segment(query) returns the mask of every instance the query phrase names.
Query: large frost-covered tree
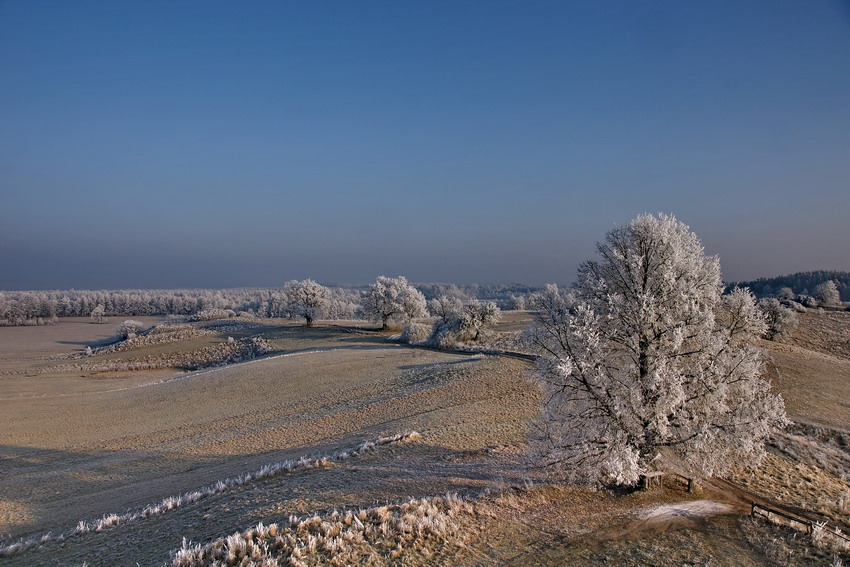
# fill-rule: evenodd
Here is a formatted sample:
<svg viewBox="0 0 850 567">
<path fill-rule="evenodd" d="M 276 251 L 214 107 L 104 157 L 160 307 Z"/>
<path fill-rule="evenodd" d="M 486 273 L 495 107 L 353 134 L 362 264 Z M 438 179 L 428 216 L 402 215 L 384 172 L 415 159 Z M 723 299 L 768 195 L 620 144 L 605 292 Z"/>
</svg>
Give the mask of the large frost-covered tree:
<svg viewBox="0 0 850 567">
<path fill-rule="evenodd" d="M 329 292 L 327 288 L 310 279 L 300 281 L 291 281 L 286 283 L 283 288 L 283 294 L 285 298 L 286 310 L 295 316 L 304 318 L 308 326 L 312 325 L 314 320 L 323 316 L 327 308 Z"/>
<path fill-rule="evenodd" d="M 426 301 L 422 293 L 408 283 L 405 277 L 392 278 L 380 275 L 363 295 L 361 299 L 361 307 L 364 314 L 369 318 L 382 323 L 382 329 L 388 329 L 390 320 L 399 320 L 407 322 L 417 317 L 427 316 Z"/>
<path fill-rule="evenodd" d="M 641 215 L 627 226 L 614 228 L 597 247 L 600 258 L 582 263 L 577 282 L 568 293 L 552 285 L 531 298 L 539 319 L 525 337 L 539 355 L 536 369 L 545 390 L 545 402 L 535 429 L 533 444 L 538 465 L 563 474 L 577 483 L 634 485 L 643 473 L 672 465 L 698 479 L 723 472 L 734 462 L 748 462 L 760 458 L 766 436 L 785 421 L 783 401 L 760 376 L 762 365 L 759 353 L 750 340 L 766 331 L 764 317 L 750 292 L 738 289 L 723 297 L 718 257 L 706 256 L 696 235 L 672 216 Z"/>
</svg>

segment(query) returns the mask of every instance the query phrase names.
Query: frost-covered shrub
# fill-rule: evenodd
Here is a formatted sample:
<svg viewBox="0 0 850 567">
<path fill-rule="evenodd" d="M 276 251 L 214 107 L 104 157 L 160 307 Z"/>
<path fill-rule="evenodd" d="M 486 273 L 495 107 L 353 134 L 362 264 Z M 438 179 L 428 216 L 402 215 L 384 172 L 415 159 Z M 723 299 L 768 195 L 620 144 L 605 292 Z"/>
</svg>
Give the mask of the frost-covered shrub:
<svg viewBox="0 0 850 567">
<path fill-rule="evenodd" d="M 819 305 L 818 301 L 812 296 L 806 295 L 801 294 L 796 297 L 796 302 L 802 305 L 807 308 L 817 308 Z"/>
<path fill-rule="evenodd" d="M 230 309 L 207 309 L 198 312 L 188 318 L 191 321 L 207 321 L 232 318 L 236 316 L 236 312 Z"/>
<path fill-rule="evenodd" d="M 135 337 L 144 328 L 144 323 L 136 320 L 128 319 L 119 324 L 116 329 L 118 337 L 122 340 L 124 340 Z"/>
<path fill-rule="evenodd" d="M 414 344 L 423 342 L 428 339 L 432 329 L 426 324 L 416 322 L 412 322 L 405 326 L 399 338 L 399 342 L 406 344 Z"/>
<path fill-rule="evenodd" d="M 480 341 L 486 328 L 498 322 L 501 316 L 500 309 L 492 302 L 473 301 L 464 306 L 458 302 L 444 297 L 432 301 L 432 311 L 439 317 L 434 324 L 428 342 L 440 348 L 449 348 L 463 342 L 476 342 Z"/>
<path fill-rule="evenodd" d="M 806 307 L 800 303 L 796 301 L 792 300 L 782 300 L 781 304 L 785 307 L 792 310 L 797 313 L 803 313 L 807 311 Z"/>
<path fill-rule="evenodd" d="M 767 332 L 766 336 L 771 340 L 786 334 L 788 328 L 797 326 L 797 315 L 795 311 L 785 306 L 777 298 L 763 298 L 759 301 L 759 305 L 766 316 L 767 326 Z"/>
</svg>

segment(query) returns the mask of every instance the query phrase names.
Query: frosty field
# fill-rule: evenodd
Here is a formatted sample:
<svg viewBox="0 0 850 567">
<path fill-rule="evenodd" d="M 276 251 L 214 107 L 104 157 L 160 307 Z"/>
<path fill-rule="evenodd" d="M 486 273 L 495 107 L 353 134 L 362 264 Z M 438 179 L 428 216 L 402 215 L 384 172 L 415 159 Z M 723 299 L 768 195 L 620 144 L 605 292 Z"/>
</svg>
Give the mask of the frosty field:
<svg viewBox="0 0 850 567">
<path fill-rule="evenodd" d="M 3 565 L 160 565 L 169 563 L 184 539 L 202 545 L 262 523 L 286 525 L 290 516 L 330 518 L 334 512 L 379 507 L 375 515 L 395 513 L 384 506 L 457 493 L 470 503 L 450 516 L 453 527 L 439 537 L 412 536 L 401 554 L 372 543 L 371 563 L 423 565 L 556 564 L 594 565 L 612 561 L 626 565 L 779 565 L 791 554 L 798 565 L 825 565 L 832 553 L 800 544 L 791 531 L 747 518 L 751 494 L 778 504 L 812 510 L 846 526 L 850 519 L 846 423 L 850 423 L 850 356 L 847 345 L 850 318 L 839 312 L 810 312 L 784 343 L 763 342 L 771 359 L 769 375 L 786 400 L 791 418 L 811 428 L 775 437 L 769 458 L 758 470 L 738 471 L 731 479 L 738 493 L 720 481 L 707 483 L 700 494 L 688 494 L 673 478 L 655 490 L 626 495 L 580 490 L 545 482 L 527 468 L 522 454 L 529 421 L 538 408 L 538 391 L 528 378 L 529 362 L 496 355 L 450 353 L 397 345 L 360 322 L 305 327 L 274 319 L 214 327 L 212 334 L 90 357 L 69 358 L 88 346 L 106 343 L 115 325 L 94 325 L 85 320 L 64 320 L 52 327 L 0 328 L 0 538 L 0 548 L 31 540 L 30 548 L 0 558 Z M 92 361 L 131 361 L 178 354 L 262 334 L 273 351 L 257 359 L 190 372 L 172 368 L 114 372 L 88 369 Z M 529 323 L 529 314 L 512 313 L 498 330 L 515 332 Z M 163 506 L 165 499 L 182 496 L 180 505 Z M 262 467 L 287 462 L 291 470 Z M 305 556 L 306 565 L 322 562 Z"/>
</svg>

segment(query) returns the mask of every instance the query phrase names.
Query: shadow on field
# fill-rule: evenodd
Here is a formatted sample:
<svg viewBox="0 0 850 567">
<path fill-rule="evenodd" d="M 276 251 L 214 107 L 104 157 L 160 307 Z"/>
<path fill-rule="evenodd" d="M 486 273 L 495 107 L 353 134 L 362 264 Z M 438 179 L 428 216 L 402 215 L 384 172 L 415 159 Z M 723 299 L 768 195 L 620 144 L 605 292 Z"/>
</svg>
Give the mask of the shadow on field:
<svg viewBox="0 0 850 567">
<path fill-rule="evenodd" d="M 22 537 L 39 537 L 47 532 L 71 534 L 79 521 L 93 521 L 108 515 L 138 511 L 163 499 L 212 486 L 215 482 L 258 470 L 262 465 L 305 457 L 336 456 L 328 466 L 299 470 L 248 483 L 150 518 L 139 520 L 133 529 L 163 530 L 189 536 L 196 541 L 210 538 L 260 522 L 282 521 L 290 514 L 309 514 L 327 512 L 340 507 L 367 507 L 379 502 L 390 502 L 448 493 L 476 494 L 485 488 L 524 481 L 521 469 L 475 451 L 459 459 L 459 453 L 445 447 L 418 442 L 378 448 L 353 457 L 339 457 L 339 451 L 350 448 L 353 438 L 349 436 L 341 447 L 338 440 L 263 455 L 172 459 L 151 451 L 64 451 L 0 445 L 0 493 L 1 545 L 8 545 Z M 179 537 L 147 541 L 147 552 L 158 554 L 160 559 L 167 559 L 169 551 L 179 546 Z M 139 476 L 138 465 L 158 463 L 158 471 L 146 470 Z M 198 520 L 212 505 L 216 511 L 215 519 Z"/>
<path fill-rule="evenodd" d="M 180 481 L 181 477 L 196 477 L 195 471 L 217 467 L 225 463 L 227 459 L 211 457 L 199 457 L 175 461 L 153 451 L 124 450 L 116 451 L 69 451 L 0 445 L 0 536 L 19 537 L 24 534 L 57 529 L 63 531 L 70 530 L 77 521 L 99 518 L 104 514 L 124 512 L 128 507 L 143 507 L 165 497 L 178 494 L 183 490 L 197 488 L 192 480 L 184 487 Z"/>
</svg>

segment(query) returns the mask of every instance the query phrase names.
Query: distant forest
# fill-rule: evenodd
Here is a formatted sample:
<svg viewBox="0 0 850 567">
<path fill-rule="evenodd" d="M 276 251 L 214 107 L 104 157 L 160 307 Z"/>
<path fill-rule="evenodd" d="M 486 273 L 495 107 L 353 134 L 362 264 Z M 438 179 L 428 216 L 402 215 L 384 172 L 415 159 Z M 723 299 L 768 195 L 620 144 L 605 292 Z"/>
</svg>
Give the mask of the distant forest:
<svg viewBox="0 0 850 567">
<path fill-rule="evenodd" d="M 100 317 L 107 316 L 177 315 L 192 316 L 204 315 L 226 316 L 291 317 L 287 310 L 288 301 L 281 288 L 240 288 L 219 290 L 201 289 L 167 290 L 70 290 L 48 291 L 0 291 L 0 326 L 41 325 L 55 323 L 59 317 L 87 317 L 95 313 Z M 523 309 L 527 295 L 539 289 L 521 284 L 493 285 L 424 284 L 414 284 L 428 300 L 444 294 L 464 301 L 475 299 L 494 301 L 501 309 Z M 361 294 L 365 286 L 329 286 L 329 300 L 323 319 L 349 319 L 358 317 Z"/>
<path fill-rule="evenodd" d="M 842 301 L 850 301 L 850 272 L 821 270 L 821 271 L 800 272 L 788 275 L 766 278 L 761 278 L 749 281 L 732 282 L 727 286 L 727 290 L 736 286 L 749 288 L 757 297 L 773 297 L 784 287 L 790 288 L 795 295 L 812 295 L 817 286 L 830 280 L 834 281 L 839 292 Z"/>
<path fill-rule="evenodd" d="M 188 316 L 210 315 L 223 316 L 290 317 L 286 309 L 288 302 L 281 288 L 237 288 L 239 289 L 126 290 L 0 291 L 0 326 L 39 325 L 55 323 L 59 317 L 89 317 L 94 311 L 102 316 L 183 315 Z M 495 302 L 501 310 L 525 309 L 527 297 L 541 288 L 519 284 L 468 284 L 418 283 L 414 286 L 429 300 L 443 295 L 466 301 L 476 299 Z M 842 301 L 850 301 L 850 272 L 828 271 L 811 271 L 776 277 L 728 283 L 727 291 L 735 286 L 748 287 L 757 297 L 773 297 L 783 288 L 790 288 L 795 295 L 808 296 L 813 294 L 818 285 L 831 280 L 835 283 Z M 361 295 L 367 286 L 330 285 L 329 290 L 330 295 L 325 319 L 352 319 L 360 316 L 359 309 Z"/>
</svg>

